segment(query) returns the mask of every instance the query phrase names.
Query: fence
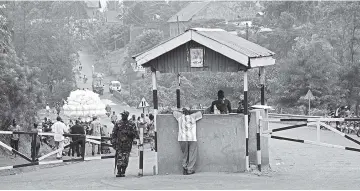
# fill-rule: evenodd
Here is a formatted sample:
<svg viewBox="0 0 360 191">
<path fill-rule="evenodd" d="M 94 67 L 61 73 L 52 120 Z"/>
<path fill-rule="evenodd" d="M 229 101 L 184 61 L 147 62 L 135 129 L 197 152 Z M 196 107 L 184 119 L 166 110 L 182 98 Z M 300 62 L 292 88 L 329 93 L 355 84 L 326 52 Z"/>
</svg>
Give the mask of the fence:
<svg viewBox="0 0 360 191">
<path fill-rule="evenodd" d="M 37 153 L 36 147 L 37 141 L 37 136 L 54 136 L 59 134 L 52 133 L 48 133 L 44 132 L 45 133 L 31 132 L 24 132 L 0 131 L 0 134 L 6 134 L 10 135 L 15 134 L 21 134 L 28 135 L 32 136 L 31 157 L 28 157 L 24 154 L 16 150 L 4 143 L 4 142 L 0 141 L 0 146 L 6 149 L 15 154 L 17 154 L 24 159 L 29 162 L 24 164 L 1 167 L 0 166 L 0 170 L 3 170 L 24 167 L 29 166 L 49 164 L 63 163 L 66 162 L 85 161 L 97 159 L 101 159 L 101 157 L 85 157 L 85 146 L 86 142 L 89 142 L 95 144 L 101 145 L 101 136 L 94 136 L 78 134 L 62 134 L 62 136 L 67 137 L 75 137 L 80 138 L 73 142 L 66 144 L 61 148 L 59 148 L 38 158 Z M 60 160 L 50 161 L 42 161 L 45 159 L 62 151 L 63 149 L 75 146 L 75 145 L 81 143 L 81 158 L 73 159 Z"/>
</svg>

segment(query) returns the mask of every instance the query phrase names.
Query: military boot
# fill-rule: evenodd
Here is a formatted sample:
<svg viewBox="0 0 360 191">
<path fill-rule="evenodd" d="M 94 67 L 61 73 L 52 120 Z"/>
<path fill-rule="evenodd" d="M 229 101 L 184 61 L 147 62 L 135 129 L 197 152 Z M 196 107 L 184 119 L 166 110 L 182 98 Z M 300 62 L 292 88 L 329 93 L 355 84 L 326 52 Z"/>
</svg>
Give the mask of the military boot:
<svg viewBox="0 0 360 191">
<path fill-rule="evenodd" d="M 121 173 L 120 177 L 125 177 L 126 167 L 122 167 L 121 169 Z"/>
<path fill-rule="evenodd" d="M 122 177 L 122 167 L 120 166 L 119 165 L 117 169 L 118 171 L 118 172 L 116 176 L 117 177 Z"/>
</svg>

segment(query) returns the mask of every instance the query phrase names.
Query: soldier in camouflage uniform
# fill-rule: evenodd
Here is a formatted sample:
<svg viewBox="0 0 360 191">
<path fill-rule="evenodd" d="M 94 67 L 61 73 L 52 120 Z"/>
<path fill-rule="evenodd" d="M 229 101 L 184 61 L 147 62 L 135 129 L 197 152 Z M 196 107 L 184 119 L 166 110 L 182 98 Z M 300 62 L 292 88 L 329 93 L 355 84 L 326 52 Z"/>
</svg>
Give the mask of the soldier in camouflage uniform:
<svg viewBox="0 0 360 191">
<path fill-rule="evenodd" d="M 125 111 L 121 114 L 122 119 L 116 122 L 112 133 L 111 142 L 113 146 L 116 151 L 115 161 L 118 172 L 116 176 L 117 177 L 125 177 L 125 172 L 128 165 L 130 153 L 132 148 L 132 144 L 134 139 L 136 136 L 136 127 L 135 123 L 129 120 L 128 121 L 129 112 Z"/>
</svg>

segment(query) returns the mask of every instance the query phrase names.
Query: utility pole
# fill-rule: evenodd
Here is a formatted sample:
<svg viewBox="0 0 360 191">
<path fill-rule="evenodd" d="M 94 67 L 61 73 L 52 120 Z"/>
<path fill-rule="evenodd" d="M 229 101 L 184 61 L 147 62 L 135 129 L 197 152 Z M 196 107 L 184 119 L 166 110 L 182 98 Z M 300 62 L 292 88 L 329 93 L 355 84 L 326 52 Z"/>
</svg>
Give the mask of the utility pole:
<svg viewBox="0 0 360 191">
<path fill-rule="evenodd" d="M 248 32 L 249 27 L 247 21 L 246 23 L 246 40 L 248 40 L 248 34 L 249 30 Z"/>
<path fill-rule="evenodd" d="M 179 19 L 178 14 L 177 17 L 177 22 L 178 34 L 179 36 L 180 32 Z"/>
</svg>

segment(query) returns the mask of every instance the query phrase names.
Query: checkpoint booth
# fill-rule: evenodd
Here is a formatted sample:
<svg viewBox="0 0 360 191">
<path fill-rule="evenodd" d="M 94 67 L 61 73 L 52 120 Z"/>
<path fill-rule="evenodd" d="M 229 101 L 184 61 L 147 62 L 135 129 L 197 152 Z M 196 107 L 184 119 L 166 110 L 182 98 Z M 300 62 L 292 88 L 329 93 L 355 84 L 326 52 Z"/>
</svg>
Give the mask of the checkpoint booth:
<svg viewBox="0 0 360 191">
<path fill-rule="evenodd" d="M 204 71 L 217 72 L 243 72 L 244 90 L 243 94 L 244 98 L 244 113 L 240 114 L 234 113 L 217 115 L 215 114 L 204 114 L 202 119 L 197 122 L 197 132 L 198 154 L 196 165 L 196 172 L 243 172 L 249 170 L 250 165 L 249 152 L 257 152 L 256 148 L 254 149 L 249 148 L 248 86 L 248 70 L 257 68 L 260 72 L 261 98 L 261 105 L 265 105 L 265 67 L 270 66 L 275 64 L 274 53 L 267 49 L 249 41 L 220 29 L 215 29 L 193 28 L 142 53 L 133 56 L 137 63 L 145 68 L 150 68 L 152 73 L 153 95 L 153 100 L 155 120 L 155 148 L 157 165 L 154 168 L 155 174 L 182 174 L 182 169 L 181 164 L 182 154 L 179 143 L 177 140 L 178 132 L 178 123 L 172 114 L 158 114 L 158 102 L 157 83 L 156 76 L 160 73 L 172 73 L 178 75 L 178 86 L 174 93 L 176 92 L 176 98 L 177 108 L 181 109 L 180 90 L 180 73 Z M 269 157 L 264 144 L 264 158 Z M 256 135 L 250 135 L 250 138 L 256 138 Z"/>
</svg>

